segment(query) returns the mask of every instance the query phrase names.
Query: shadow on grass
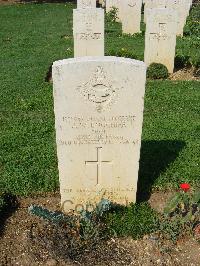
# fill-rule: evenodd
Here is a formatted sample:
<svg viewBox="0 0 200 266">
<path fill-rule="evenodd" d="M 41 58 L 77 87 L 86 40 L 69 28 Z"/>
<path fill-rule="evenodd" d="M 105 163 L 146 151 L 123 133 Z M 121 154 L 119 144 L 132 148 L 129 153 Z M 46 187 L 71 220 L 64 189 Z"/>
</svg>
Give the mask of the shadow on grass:
<svg viewBox="0 0 200 266">
<path fill-rule="evenodd" d="M 17 200 L 16 196 L 15 196 L 11 194 L 6 193 L 1 196 L 1 197 L 3 201 L 3 206 L 1 206 L 0 211 L 0 237 L 2 236 L 6 221 L 11 215 L 15 212 L 19 205 Z"/>
<path fill-rule="evenodd" d="M 142 141 L 141 149 L 140 166 L 138 184 L 137 198 L 137 202 L 145 201 L 149 199 L 152 187 L 156 180 L 160 175 L 161 173 L 166 171 L 170 164 L 175 161 L 178 156 L 180 152 L 185 146 L 185 142 L 181 141 L 164 140 L 162 141 Z"/>
</svg>

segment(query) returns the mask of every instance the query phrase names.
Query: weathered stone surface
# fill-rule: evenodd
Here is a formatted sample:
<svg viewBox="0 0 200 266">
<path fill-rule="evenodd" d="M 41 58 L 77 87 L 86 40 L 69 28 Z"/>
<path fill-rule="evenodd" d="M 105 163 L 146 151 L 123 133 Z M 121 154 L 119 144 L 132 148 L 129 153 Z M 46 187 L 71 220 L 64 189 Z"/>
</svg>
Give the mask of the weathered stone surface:
<svg viewBox="0 0 200 266">
<path fill-rule="evenodd" d="M 178 36 L 182 36 L 183 34 L 184 25 L 185 25 L 187 17 L 188 16 L 191 5 L 191 0 L 145 0 L 144 17 L 144 22 L 146 22 L 146 11 L 147 9 L 160 8 L 170 8 L 176 10 L 177 14 L 177 24 L 178 22 L 177 30 L 177 34 Z"/>
<path fill-rule="evenodd" d="M 177 28 L 177 36 L 183 36 L 183 32 L 185 24 L 186 24 L 186 20 L 189 13 L 190 7 L 190 1 L 186 0 L 168 0 L 167 3 L 167 7 L 171 8 L 175 10 L 176 10 L 178 19 L 177 22 L 178 23 Z"/>
<path fill-rule="evenodd" d="M 99 0 L 99 4 L 103 6 L 101 7 L 105 7 L 105 6 L 106 2 L 105 4 L 106 0 Z"/>
<path fill-rule="evenodd" d="M 143 110 L 145 86 L 146 68 L 144 63 L 136 60 L 113 57 L 86 57 L 82 58 L 68 59 L 53 63 L 54 103 L 57 148 L 61 198 L 62 205 L 65 211 L 72 209 L 82 208 L 87 204 L 94 204 L 99 202 L 102 198 L 107 199 L 120 204 L 125 204 L 131 202 L 135 202 L 136 198 L 137 185 L 143 116 Z"/>
<path fill-rule="evenodd" d="M 174 63 L 175 51 L 176 41 L 177 19 L 177 14 L 175 10 L 171 9 L 164 8 L 162 9 L 147 9 L 147 19 L 145 39 L 145 62 L 148 66 L 152 63 L 161 63 L 165 65 L 170 73 L 172 73 L 174 68 Z"/>
<path fill-rule="evenodd" d="M 141 13 L 142 1 L 143 0 L 123 0 L 121 6 L 122 4 L 122 14 L 121 18 L 122 24 L 122 29 L 123 33 L 130 34 L 132 34 L 140 32 Z"/>
<path fill-rule="evenodd" d="M 96 0 L 77 0 L 77 7 L 78 9 L 85 8 L 96 8 Z"/>
<path fill-rule="evenodd" d="M 73 12 L 73 24 L 74 46 L 74 57 L 89 56 L 103 56 L 104 54 L 104 10 L 100 8 L 86 8 L 84 9 L 74 9 Z"/>
<path fill-rule="evenodd" d="M 144 13 L 144 21 L 146 24 L 146 15 L 147 17 L 146 11 L 147 9 L 160 8 L 165 8 L 166 6 L 166 1 L 168 0 L 145 0 Z"/>
</svg>

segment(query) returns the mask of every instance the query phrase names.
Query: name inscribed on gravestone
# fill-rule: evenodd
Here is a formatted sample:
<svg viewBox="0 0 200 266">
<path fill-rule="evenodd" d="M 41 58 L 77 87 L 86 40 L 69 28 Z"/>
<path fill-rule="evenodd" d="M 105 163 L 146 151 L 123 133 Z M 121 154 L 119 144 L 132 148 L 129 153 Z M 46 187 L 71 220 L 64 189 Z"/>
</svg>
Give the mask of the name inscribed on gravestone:
<svg viewBox="0 0 200 266">
<path fill-rule="evenodd" d="M 74 57 L 87 56 L 103 56 L 104 54 L 104 10 L 100 8 L 86 8 L 84 9 L 74 9 L 73 12 L 73 24 L 74 46 Z"/>
<path fill-rule="evenodd" d="M 120 204 L 135 202 L 136 198 L 137 184 L 143 115 L 144 94 L 145 88 L 145 73 L 146 69 L 144 63 L 135 60 L 111 57 L 88 57 L 84 58 L 71 59 L 55 62 L 53 66 L 54 96 L 54 103 L 56 127 L 56 135 L 61 197 L 61 201 L 66 211 L 71 208 L 75 209 L 76 205 L 97 204 L 103 197 Z"/>
</svg>

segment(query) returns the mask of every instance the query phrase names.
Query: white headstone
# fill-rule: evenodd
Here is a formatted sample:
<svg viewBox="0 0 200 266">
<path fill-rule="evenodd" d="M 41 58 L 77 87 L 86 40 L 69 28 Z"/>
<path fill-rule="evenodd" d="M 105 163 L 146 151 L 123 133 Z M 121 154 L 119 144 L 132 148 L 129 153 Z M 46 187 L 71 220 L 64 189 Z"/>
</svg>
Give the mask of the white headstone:
<svg viewBox="0 0 200 266">
<path fill-rule="evenodd" d="M 105 1 L 107 0 L 99 0 L 99 4 L 103 6 L 101 7 L 105 7 Z"/>
<path fill-rule="evenodd" d="M 178 19 L 177 22 L 178 22 L 177 31 L 177 35 L 179 36 L 183 36 L 183 32 L 185 24 L 186 24 L 186 20 L 189 13 L 189 6 L 190 2 L 187 0 L 168 0 L 167 3 L 167 7 L 171 8 L 175 10 L 176 10 Z"/>
<path fill-rule="evenodd" d="M 170 8 L 176 10 L 177 14 L 177 24 L 178 22 L 177 30 L 177 34 L 178 36 L 182 36 L 183 35 L 183 31 L 186 21 L 187 17 L 189 13 L 191 2 L 190 0 L 145 0 L 144 17 L 144 22 L 146 22 L 146 11 L 147 9 L 160 8 Z"/>
<path fill-rule="evenodd" d="M 120 204 L 135 202 L 136 197 L 141 140 L 146 72 L 146 68 L 144 63 L 136 60 L 113 57 L 84 57 L 57 61 L 53 65 L 54 103 L 57 149 L 61 199 L 64 210 L 75 209 L 79 206 L 84 206 L 88 203 L 93 204 L 98 203 L 102 198 L 107 199 Z"/>
<path fill-rule="evenodd" d="M 176 42 L 177 17 L 176 10 L 164 8 L 162 9 L 147 9 L 147 19 L 145 39 L 145 62 L 148 66 L 152 63 L 159 63 L 163 64 L 167 67 L 169 72 L 172 73 L 174 68 L 174 62 Z"/>
<path fill-rule="evenodd" d="M 96 8 L 96 0 L 77 0 L 77 7 L 78 9 L 81 8 L 79 9 L 84 8 Z"/>
<path fill-rule="evenodd" d="M 123 33 L 130 34 L 132 34 L 140 32 L 141 13 L 142 1 L 143 0 L 123 0 L 122 3 L 122 16 L 121 20 L 122 24 L 122 29 Z"/>
<path fill-rule="evenodd" d="M 106 0 L 106 11 L 107 13 L 111 11 L 113 7 L 114 8 L 117 8 L 117 17 L 118 17 L 117 21 L 121 21 L 122 17 L 122 1 L 124 0 Z"/>
<path fill-rule="evenodd" d="M 89 56 L 103 56 L 104 54 L 104 10 L 100 8 L 86 8 L 84 9 L 74 9 L 73 12 L 73 24 L 74 46 L 74 57 Z"/>
<path fill-rule="evenodd" d="M 167 0 L 145 0 L 144 11 L 144 21 L 146 24 L 146 11 L 147 9 L 158 8 L 165 8 L 166 6 L 166 4 Z"/>
</svg>

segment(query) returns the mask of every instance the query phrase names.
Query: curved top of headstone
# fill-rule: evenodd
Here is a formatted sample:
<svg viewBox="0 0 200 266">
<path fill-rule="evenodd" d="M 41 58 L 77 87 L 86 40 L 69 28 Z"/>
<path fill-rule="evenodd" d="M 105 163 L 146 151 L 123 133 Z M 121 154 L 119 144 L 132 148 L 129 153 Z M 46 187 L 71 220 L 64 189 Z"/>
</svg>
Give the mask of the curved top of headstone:
<svg viewBox="0 0 200 266">
<path fill-rule="evenodd" d="M 115 62 L 120 64 L 121 63 L 125 63 L 137 66 L 140 66 L 146 68 L 146 64 L 142 61 L 137 60 L 128 58 L 111 56 L 105 56 L 101 57 L 97 56 L 90 56 L 86 57 L 81 57 L 65 59 L 56 61 L 53 63 L 53 67 L 70 64 L 78 63 L 95 62 Z"/>
</svg>

